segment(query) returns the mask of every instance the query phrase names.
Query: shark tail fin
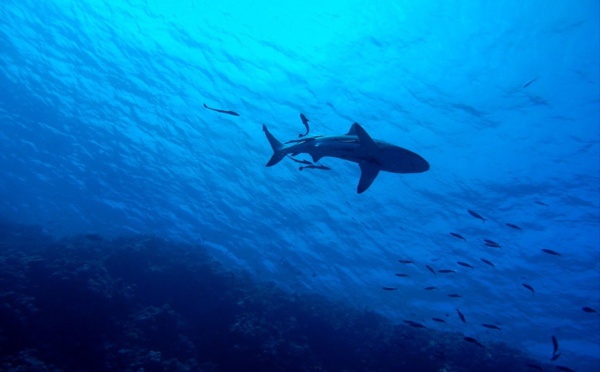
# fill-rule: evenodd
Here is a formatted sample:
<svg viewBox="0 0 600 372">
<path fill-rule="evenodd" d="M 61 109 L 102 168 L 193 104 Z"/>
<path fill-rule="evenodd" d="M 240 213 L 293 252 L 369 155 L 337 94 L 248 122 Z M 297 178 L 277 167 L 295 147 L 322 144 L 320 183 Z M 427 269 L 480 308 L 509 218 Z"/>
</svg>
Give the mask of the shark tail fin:
<svg viewBox="0 0 600 372">
<path fill-rule="evenodd" d="M 263 129 L 270 144 L 274 152 L 274 153 L 266 165 L 268 167 L 275 165 L 279 162 L 285 157 L 285 153 L 281 151 L 284 145 L 274 137 L 269 131 L 267 127 L 263 123 Z"/>
</svg>

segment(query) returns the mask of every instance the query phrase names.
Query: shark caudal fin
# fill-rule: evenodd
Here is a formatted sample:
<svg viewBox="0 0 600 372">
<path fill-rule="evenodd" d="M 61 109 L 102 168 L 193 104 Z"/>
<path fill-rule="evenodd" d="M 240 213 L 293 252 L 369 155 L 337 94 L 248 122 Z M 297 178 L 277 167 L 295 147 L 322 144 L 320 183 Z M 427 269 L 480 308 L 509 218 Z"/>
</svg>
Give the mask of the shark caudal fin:
<svg viewBox="0 0 600 372">
<path fill-rule="evenodd" d="M 285 153 L 281 151 L 283 144 L 276 139 L 269 131 L 267 127 L 263 123 L 263 129 L 270 144 L 274 152 L 274 153 L 266 165 L 268 167 L 275 165 L 279 162 L 285 157 Z"/>
</svg>

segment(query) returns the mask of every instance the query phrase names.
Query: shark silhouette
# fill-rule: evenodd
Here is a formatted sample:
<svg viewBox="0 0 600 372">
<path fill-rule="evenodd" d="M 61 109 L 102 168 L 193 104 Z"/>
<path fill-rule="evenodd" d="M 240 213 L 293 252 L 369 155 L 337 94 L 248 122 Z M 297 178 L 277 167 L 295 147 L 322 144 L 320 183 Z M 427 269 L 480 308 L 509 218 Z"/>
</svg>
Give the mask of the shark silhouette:
<svg viewBox="0 0 600 372">
<path fill-rule="evenodd" d="M 394 173 L 421 173 L 429 170 L 429 163 L 416 153 L 383 141 L 372 139 L 358 123 L 354 123 L 347 134 L 338 136 L 320 136 L 306 137 L 283 144 L 270 133 L 267 127 L 263 124 L 263 129 L 274 153 L 266 165 L 268 168 L 280 162 L 287 154 L 295 155 L 301 153 L 309 154 L 315 163 L 323 157 L 334 157 L 358 163 L 361 170 L 361 176 L 356 190 L 359 194 L 367 190 L 381 170 Z"/>
</svg>

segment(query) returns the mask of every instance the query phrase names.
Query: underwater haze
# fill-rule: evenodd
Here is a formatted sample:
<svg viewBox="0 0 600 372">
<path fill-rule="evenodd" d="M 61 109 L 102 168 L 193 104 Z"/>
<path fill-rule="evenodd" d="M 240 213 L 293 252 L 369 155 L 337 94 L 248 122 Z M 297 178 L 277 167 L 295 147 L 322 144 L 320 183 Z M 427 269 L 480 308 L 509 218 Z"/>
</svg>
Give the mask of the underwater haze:
<svg viewBox="0 0 600 372">
<path fill-rule="evenodd" d="M 38 295 L 28 292 L 47 276 L 27 271 L 38 261 L 70 257 L 62 268 L 44 269 L 44 273 L 76 271 L 88 257 L 74 259 L 73 247 L 96 250 L 94 261 L 118 288 L 134 259 L 144 254 L 145 238 L 196 247 L 227 271 L 264 285 L 271 282 L 286 296 L 316 296 L 358 311 L 376 314 L 395 326 L 404 325 L 428 340 L 429 345 L 456 334 L 462 351 L 438 353 L 431 371 L 481 370 L 482 364 L 451 368 L 453 358 L 464 359 L 483 348 L 484 365 L 507 355 L 492 349 L 501 344 L 531 359 L 513 370 L 597 371 L 600 366 L 600 10 L 599 1 L 406 1 L 128 0 L 1 0 L 0 9 L 0 165 L 1 275 L 15 276 L 0 282 L 5 315 L 27 302 L 35 320 Z M 356 193 L 364 163 L 295 153 L 266 168 L 273 152 L 262 125 L 279 141 L 315 147 L 324 136 L 345 136 L 356 121 L 370 137 L 416 153 L 430 164 L 426 172 L 401 174 L 381 171 L 366 191 Z M 326 370 L 362 369 L 337 363 L 345 356 L 332 353 L 328 363 L 318 356 L 305 362 Z M 209 368 L 179 360 L 178 370 L 243 370 L 214 360 Z M 7 317 L 0 321 L 0 338 L 8 342 L 26 330 L 9 327 Z M 138 249 L 116 270 L 109 264 L 122 246 Z M 107 371 L 123 364 L 152 369 L 157 365 L 100 359 Z M 277 365 L 255 364 L 255 370 L 290 370 L 282 354 Z M 362 148 L 365 138 L 350 135 L 336 140 Z M 53 368 L 83 368 L 81 364 L 63 364 L 54 352 Z M 230 285 L 224 277 L 210 276 L 214 288 Z M 35 347 L 25 342 L 10 352 L 13 356 Z M 1 359 L 7 369 L 23 366 L 15 359 Z M 180 262 L 163 251 L 160 262 Z M 191 313 L 202 301 L 196 299 L 184 308 Z M 377 159 L 367 156 L 363 162 L 378 165 Z M 368 370 L 394 370 L 369 364 Z M 179 287 L 181 298 L 194 295 Z M 418 363 L 400 368 L 414 371 Z M 217 322 L 219 310 L 210 312 Z"/>
</svg>

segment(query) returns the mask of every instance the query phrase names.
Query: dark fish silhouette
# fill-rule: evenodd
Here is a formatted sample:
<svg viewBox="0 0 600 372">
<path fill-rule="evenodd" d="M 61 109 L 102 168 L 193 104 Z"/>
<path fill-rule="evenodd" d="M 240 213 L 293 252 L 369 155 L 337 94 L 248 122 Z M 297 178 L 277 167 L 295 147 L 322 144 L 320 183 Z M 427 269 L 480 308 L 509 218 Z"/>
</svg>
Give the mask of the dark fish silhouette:
<svg viewBox="0 0 600 372">
<path fill-rule="evenodd" d="M 451 232 L 450 231 L 450 235 L 451 235 L 459 239 L 463 239 L 461 240 L 466 241 L 466 239 L 461 235 L 457 233 Z"/>
<path fill-rule="evenodd" d="M 434 269 L 429 265 L 425 265 L 427 269 L 435 275 L 436 275 L 436 273 Z"/>
<path fill-rule="evenodd" d="M 432 318 L 432 320 L 433 320 L 440 323 L 444 323 L 447 322 L 443 319 L 439 318 Z"/>
<path fill-rule="evenodd" d="M 458 261 L 457 264 L 458 264 L 465 267 L 473 269 L 474 268 L 473 266 L 469 264 L 464 262 Z"/>
<path fill-rule="evenodd" d="M 466 323 L 466 320 L 464 316 L 458 308 L 456 310 L 458 315 L 463 323 Z"/>
<path fill-rule="evenodd" d="M 532 296 L 535 292 L 535 291 L 533 287 L 528 284 L 524 283 L 521 285 L 526 288 L 532 292 Z"/>
<path fill-rule="evenodd" d="M 223 110 L 212 108 L 208 106 L 204 103 L 204 107 L 210 110 L 216 111 L 217 112 L 234 116 L 240 116 L 239 114 L 233 111 L 227 110 Z"/>
<path fill-rule="evenodd" d="M 482 326 L 490 329 L 501 330 L 498 326 L 491 324 L 489 324 L 483 323 Z"/>
<path fill-rule="evenodd" d="M 412 264 L 415 262 L 411 260 L 398 260 L 398 262 L 405 264 Z"/>
<path fill-rule="evenodd" d="M 458 298 L 462 297 L 461 295 L 457 294 L 449 294 L 446 296 L 453 298 Z"/>
<path fill-rule="evenodd" d="M 506 223 L 506 227 L 507 226 L 514 229 L 521 230 L 523 230 L 520 227 L 514 224 L 510 223 Z"/>
<path fill-rule="evenodd" d="M 588 306 L 584 307 L 583 306 L 582 310 L 587 313 L 596 313 L 598 312 L 594 309 L 590 307 L 586 307 Z"/>
<path fill-rule="evenodd" d="M 330 170 L 332 169 L 328 167 L 323 165 L 310 164 L 312 165 L 300 166 L 299 169 L 301 171 L 304 169 L 315 169 L 326 170 Z"/>
<path fill-rule="evenodd" d="M 430 287 L 426 287 L 423 289 L 428 290 L 434 290 L 438 288 L 434 286 L 428 286 Z"/>
<path fill-rule="evenodd" d="M 468 213 L 474 217 L 482 220 L 483 224 L 487 219 L 483 218 L 481 215 L 474 211 L 470 210 L 468 210 Z"/>
<path fill-rule="evenodd" d="M 538 202 L 537 200 L 533 202 L 539 205 L 546 206 L 546 207 L 549 205 L 543 202 L 539 201 Z"/>
<path fill-rule="evenodd" d="M 499 243 L 496 242 L 488 239 L 483 239 L 483 241 L 487 244 L 495 245 L 500 246 Z"/>
<path fill-rule="evenodd" d="M 485 263 L 493 267 L 495 267 L 495 265 L 490 261 L 486 259 L 482 258 L 480 260 Z"/>
<path fill-rule="evenodd" d="M 410 326 L 416 328 L 427 328 L 426 326 L 421 323 L 410 320 L 404 320 L 404 322 L 408 324 Z"/>
<path fill-rule="evenodd" d="M 536 77 L 532 79 L 523 84 L 522 88 L 526 88 L 536 81 L 537 81 L 538 77 Z"/>
<path fill-rule="evenodd" d="M 437 271 L 440 273 L 452 273 L 456 272 L 455 270 L 447 269 L 442 269 Z"/>
<path fill-rule="evenodd" d="M 313 163 L 307 160 L 304 160 L 296 159 L 290 156 L 287 157 L 295 162 L 306 165 L 313 165 Z"/>
<path fill-rule="evenodd" d="M 300 117 L 302 121 L 302 122 L 306 128 L 306 133 L 304 134 L 299 134 L 298 138 L 299 137 L 303 137 L 306 136 L 309 132 L 310 131 L 309 126 L 308 124 L 309 120 L 304 114 L 300 113 Z"/>
<path fill-rule="evenodd" d="M 553 351 L 551 361 L 553 361 L 557 360 L 560 356 L 559 345 L 557 339 L 553 334 L 552 337 Z"/>
<path fill-rule="evenodd" d="M 382 287 L 383 290 L 389 291 L 393 291 L 399 289 L 396 287 Z"/>
<path fill-rule="evenodd" d="M 482 344 L 477 340 L 471 337 L 467 337 L 469 336 L 465 337 L 464 336 L 464 340 L 468 342 L 472 343 L 478 346 L 483 348 L 485 346 Z"/>
<path fill-rule="evenodd" d="M 532 363 L 528 363 L 530 364 L 527 364 L 527 366 L 533 369 L 539 370 L 543 370 L 544 369 L 540 366 Z"/>
<path fill-rule="evenodd" d="M 410 275 L 408 274 L 400 273 L 396 273 L 395 276 L 400 277 L 407 277 Z"/>
<path fill-rule="evenodd" d="M 553 255 L 560 256 L 561 254 L 555 251 L 548 249 L 542 249 L 542 251 L 548 254 Z"/>
</svg>

